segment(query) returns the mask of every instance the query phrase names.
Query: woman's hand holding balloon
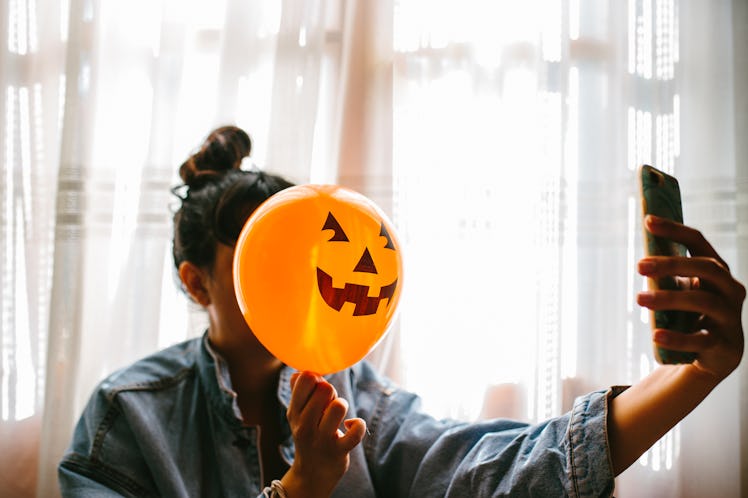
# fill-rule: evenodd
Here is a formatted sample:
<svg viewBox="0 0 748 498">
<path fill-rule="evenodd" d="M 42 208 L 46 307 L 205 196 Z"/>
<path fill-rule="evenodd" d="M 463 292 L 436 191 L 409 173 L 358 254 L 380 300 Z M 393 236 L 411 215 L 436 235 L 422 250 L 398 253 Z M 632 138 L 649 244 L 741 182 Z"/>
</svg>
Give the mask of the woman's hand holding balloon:
<svg viewBox="0 0 748 498">
<path fill-rule="evenodd" d="M 296 452 L 293 464 L 281 481 L 289 498 L 306 497 L 328 497 L 349 467 L 349 454 L 362 440 L 366 431 L 365 421 L 356 418 L 344 420 L 348 407 L 347 401 L 338 397 L 333 386 L 318 375 L 308 372 L 294 374 L 291 380 L 292 394 L 287 414 L 295 444 Z M 345 434 L 339 429 L 342 423 L 346 429 Z"/>
</svg>

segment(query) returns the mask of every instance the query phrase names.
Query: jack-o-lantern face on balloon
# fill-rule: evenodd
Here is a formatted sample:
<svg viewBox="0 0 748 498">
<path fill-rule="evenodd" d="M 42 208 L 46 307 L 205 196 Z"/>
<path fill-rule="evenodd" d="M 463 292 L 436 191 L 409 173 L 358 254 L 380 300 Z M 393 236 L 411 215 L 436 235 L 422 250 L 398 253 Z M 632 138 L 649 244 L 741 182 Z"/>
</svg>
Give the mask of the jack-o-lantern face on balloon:
<svg viewBox="0 0 748 498">
<path fill-rule="evenodd" d="M 325 267 L 326 271 L 317 266 L 317 281 L 320 294 L 327 305 L 338 311 L 347 303 L 353 304 L 352 316 L 370 315 L 379 312 L 380 303 L 385 300 L 384 307 L 388 307 L 397 288 L 398 281 L 396 272 L 398 268 L 396 250 L 383 220 L 376 240 L 369 235 L 376 234 L 367 230 L 356 235 L 362 235 L 365 243 L 352 243 L 331 211 L 322 229 L 332 231 L 332 235 L 328 240 L 329 244 L 320 244 L 320 252 L 319 263 Z M 379 266 L 385 270 L 384 275 L 380 274 L 370 250 L 370 246 L 378 256 Z M 334 285 L 334 276 L 345 283 L 338 287 Z M 361 223 L 356 217 L 361 213 L 355 213 L 352 222 Z M 359 259 L 357 255 L 363 244 L 363 250 Z M 355 266 L 350 263 L 356 261 Z"/>
<path fill-rule="evenodd" d="M 304 185 L 287 189 L 273 196 L 257 209 L 247 222 L 237 242 L 234 259 L 234 279 L 237 298 L 243 314 L 252 331 L 266 348 L 283 362 L 300 370 L 308 370 L 324 374 L 344 369 L 363 358 L 382 338 L 394 318 L 402 285 L 402 256 L 392 225 L 380 209 L 366 197 L 340 186 Z"/>
</svg>

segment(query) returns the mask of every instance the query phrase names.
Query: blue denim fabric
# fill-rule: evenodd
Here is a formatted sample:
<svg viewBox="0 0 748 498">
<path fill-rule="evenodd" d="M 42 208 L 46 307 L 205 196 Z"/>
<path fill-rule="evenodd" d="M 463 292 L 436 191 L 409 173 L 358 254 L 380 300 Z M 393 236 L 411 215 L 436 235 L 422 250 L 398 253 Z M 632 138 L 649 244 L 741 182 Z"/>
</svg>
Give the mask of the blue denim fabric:
<svg viewBox="0 0 748 498">
<path fill-rule="evenodd" d="M 418 411 L 419 399 L 381 377 L 363 361 L 351 368 L 327 377 L 339 394 L 350 402 L 349 417 L 360 417 L 367 421 L 368 433 L 362 443 L 351 452 L 350 468 L 334 491 L 333 497 L 392 497 L 609 496 L 614 489 L 606 432 L 607 402 L 613 391 L 595 392 L 577 399 L 572 412 L 534 426 L 503 419 L 471 423 L 435 419 Z M 179 344 L 142 360 L 104 380 L 93 394 L 74 432 L 71 446 L 59 465 L 59 480 L 63 496 L 95 496 L 236 497 L 261 496 L 263 479 L 257 428 L 243 426 L 225 362 L 211 350 L 206 337 Z M 290 398 L 289 379 L 294 370 L 283 368 L 278 395 L 284 410 L 278 414 L 285 430 L 281 453 L 289 464 L 294 460 L 294 446 L 284 412 Z"/>
</svg>

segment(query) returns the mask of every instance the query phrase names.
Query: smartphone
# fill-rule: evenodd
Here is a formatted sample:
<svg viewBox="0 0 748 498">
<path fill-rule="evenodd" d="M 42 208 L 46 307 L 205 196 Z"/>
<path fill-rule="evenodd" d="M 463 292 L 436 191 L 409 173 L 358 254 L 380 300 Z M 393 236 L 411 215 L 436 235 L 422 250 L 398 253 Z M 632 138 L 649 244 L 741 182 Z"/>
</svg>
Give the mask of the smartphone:
<svg viewBox="0 0 748 498">
<path fill-rule="evenodd" d="M 638 172 L 642 210 L 642 218 L 648 214 L 670 219 L 683 224 L 683 216 L 680 189 L 677 179 L 649 165 L 640 165 Z M 693 325 L 698 316 L 697 313 L 678 310 L 650 310 L 650 322 L 653 329 L 661 328 L 688 333 L 693 332 Z M 686 247 L 679 243 L 653 235 L 644 228 L 644 247 L 646 256 L 687 256 Z M 692 363 L 696 357 L 696 353 L 674 351 L 654 346 L 655 359 L 662 364 Z M 679 286 L 674 276 L 658 278 L 647 278 L 649 290 L 678 290 Z"/>
</svg>

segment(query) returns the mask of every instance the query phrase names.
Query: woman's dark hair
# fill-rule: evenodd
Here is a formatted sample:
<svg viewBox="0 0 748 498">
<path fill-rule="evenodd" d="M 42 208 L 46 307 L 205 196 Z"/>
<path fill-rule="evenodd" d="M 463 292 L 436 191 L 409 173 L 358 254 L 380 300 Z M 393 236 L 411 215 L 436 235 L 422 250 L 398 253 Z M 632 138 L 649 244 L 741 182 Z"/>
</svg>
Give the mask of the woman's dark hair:
<svg viewBox="0 0 748 498">
<path fill-rule="evenodd" d="M 254 169 L 247 171 L 240 169 L 242 161 L 251 152 L 251 140 L 247 133 L 235 126 L 225 126 L 216 129 L 210 133 L 198 151 L 191 155 L 179 168 L 179 173 L 184 185 L 176 186 L 173 191 L 181 201 L 181 205 L 174 215 L 173 259 L 177 270 L 183 261 L 188 261 L 199 267 L 212 270 L 218 241 L 233 247 L 249 215 L 267 198 L 293 184 L 283 178 Z"/>
</svg>

